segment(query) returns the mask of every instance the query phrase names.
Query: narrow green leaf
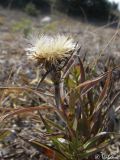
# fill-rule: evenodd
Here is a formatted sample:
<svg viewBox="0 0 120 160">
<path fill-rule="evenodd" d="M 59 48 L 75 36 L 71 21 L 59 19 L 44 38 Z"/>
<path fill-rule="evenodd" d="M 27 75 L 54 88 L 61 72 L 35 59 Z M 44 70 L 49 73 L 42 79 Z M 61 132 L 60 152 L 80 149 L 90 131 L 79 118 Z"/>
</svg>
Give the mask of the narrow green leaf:
<svg viewBox="0 0 120 160">
<path fill-rule="evenodd" d="M 57 129 L 63 131 L 65 130 L 63 126 L 60 125 L 55 122 L 54 122 L 49 119 L 45 118 L 45 119 L 48 125 L 49 124 L 52 128 L 53 126 Z"/>
<path fill-rule="evenodd" d="M 77 131 L 78 121 L 76 117 L 75 118 L 73 123 L 73 127 L 72 127 L 75 132 Z"/>
<path fill-rule="evenodd" d="M 80 83 L 83 83 L 85 80 L 85 73 L 82 61 L 81 61 L 80 57 L 78 57 L 80 69 L 80 74 L 81 78 L 80 79 Z"/>
</svg>

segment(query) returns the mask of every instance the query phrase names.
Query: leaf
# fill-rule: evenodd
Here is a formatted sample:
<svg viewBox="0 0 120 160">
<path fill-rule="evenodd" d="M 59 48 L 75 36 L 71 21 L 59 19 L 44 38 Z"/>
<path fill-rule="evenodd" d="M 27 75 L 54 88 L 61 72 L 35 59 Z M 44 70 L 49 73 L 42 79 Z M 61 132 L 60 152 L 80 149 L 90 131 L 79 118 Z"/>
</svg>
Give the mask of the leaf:
<svg viewBox="0 0 120 160">
<path fill-rule="evenodd" d="M 64 153 L 62 153 L 54 148 L 47 145 L 40 143 L 42 142 L 34 141 L 30 141 L 30 145 L 31 144 L 41 147 L 43 150 L 43 152 L 47 157 L 52 158 L 56 160 L 67 159 L 67 158 Z"/>
<path fill-rule="evenodd" d="M 107 76 L 107 72 L 98 77 L 92 80 L 88 80 L 80 84 L 76 87 L 75 86 L 74 91 L 79 91 L 81 89 L 82 90 L 81 94 L 84 95 L 85 94 L 94 87 L 102 80 Z M 71 90 L 71 91 L 67 93 L 67 95 L 71 93 L 73 90 Z"/>
<path fill-rule="evenodd" d="M 62 153 L 61 153 L 54 148 L 45 144 L 42 143 L 35 140 L 28 140 L 23 137 L 20 136 L 20 138 L 24 140 L 24 141 L 28 143 L 38 150 L 43 152 L 43 154 L 44 154 L 51 159 L 52 158 L 54 158 L 54 160 L 62 160 L 60 159 L 66 160 L 65 155 Z"/>
<path fill-rule="evenodd" d="M 68 61 L 66 65 L 64 70 L 63 71 L 62 79 L 66 79 L 65 78 L 68 74 L 73 65 L 74 65 L 75 59 L 77 55 L 80 51 L 81 48 L 80 48 L 76 50 L 75 50 Z"/>
<path fill-rule="evenodd" d="M 81 119 L 79 121 L 79 125 L 80 131 L 82 134 L 82 136 L 84 136 L 88 138 L 90 135 L 90 124 L 88 123 L 90 123 L 88 118 L 87 117 L 87 113 L 85 111 L 85 106 L 80 96 L 79 98 L 79 103 L 81 111 Z"/>
<path fill-rule="evenodd" d="M 77 131 L 78 121 L 76 117 L 75 118 L 73 123 L 73 127 L 72 127 L 75 132 Z"/>
<path fill-rule="evenodd" d="M 46 121 L 43 117 L 41 113 L 39 112 L 40 117 L 42 121 L 45 126 L 45 127 L 50 134 L 51 132 L 51 131 L 50 127 Z"/>
<path fill-rule="evenodd" d="M 106 72 L 100 76 L 92 80 L 85 81 L 85 82 L 77 86 L 76 89 L 78 88 L 78 89 L 82 88 L 82 95 L 83 95 L 93 88 L 94 87 L 102 80 L 106 77 L 106 76 L 110 78 L 113 71 L 114 70 L 117 68 L 119 67 L 117 67 L 112 69 L 111 70 Z"/>
<path fill-rule="evenodd" d="M 107 140 L 103 142 L 98 145 L 93 147 L 94 148 L 86 149 L 82 150 L 82 151 L 79 155 L 80 158 L 84 158 L 89 157 L 89 156 L 94 154 L 100 151 L 108 145 L 114 140 L 117 138 L 119 139 L 120 138 L 120 134 L 114 133 L 115 132 L 111 133 L 113 132 L 107 132 L 109 133 L 105 133 L 109 135 L 115 135 L 113 136 L 118 135 L 118 137 L 114 138 L 110 139 L 112 138 L 105 139 Z M 104 132 L 101 134 L 101 137 L 103 133 L 104 136 Z M 89 144 L 89 142 L 87 146 L 88 148 Z M 96 135 L 99 137 L 100 135 Z M 93 139 L 93 143 L 94 145 L 94 141 Z M 93 138 L 94 140 L 94 137 Z"/>
<path fill-rule="evenodd" d="M 67 87 L 70 89 L 75 88 L 76 84 L 74 80 L 73 80 L 71 76 L 70 75 L 67 81 Z"/>
<path fill-rule="evenodd" d="M 102 139 L 100 138 L 109 134 L 106 132 L 102 132 L 100 133 L 99 133 L 95 136 L 87 141 L 83 146 L 84 149 L 89 149 L 92 145 L 95 146 L 96 145 L 95 142 L 99 140 L 100 139 Z"/>
<path fill-rule="evenodd" d="M 80 57 L 78 57 L 80 69 L 80 73 L 81 77 L 80 79 L 80 83 L 83 83 L 85 80 L 85 73 L 82 61 L 81 61 Z"/>
<path fill-rule="evenodd" d="M 69 146 L 70 142 L 68 140 L 64 139 L 66 142 L 60 142 L 62 141 L 58 140 L 58 137 L 57 139 L 53 138 L 52 137 L 52 141 L 53 145 L 57 148 L 56 149 L 62 153 L 64 153 L 65 157 L 67 157 L 68 160 L 69 160 L 71 156 L 71 151 L 70 153 Z M 59 139 L 60 139 L 60 138 L 59 137 Z"/>
<path fill-rule="evenodd" d="M 97 132 L 98 134 L 98 131 L 104 126 L 102 124 L 103 118 L 101 114 L 102 114 L 101 111 L 101 109 L 97 115 L 97 117 L 93 120 L 93 124 L 91 126 L 91 134 L 94 134 L 94 136 Z"/>
<path fill-rule="evenodd" d="M 65 130 L 64 127 L 63 127 L 60 125 L 46 118 L 45 119 L 48 125 L 48 122 L 50 126 L 53 127 L 53 126 L 57 129 L 63 131 Z"/>
<path fill-rule="evenodd" d="M 69 112 L 74 113 L 75 111 L 75 106 L 77 101 L 79 97 L 79 94 L 76 92 L 74 91 L 70 93 L 69 102 Z"/>
<path fill-rule="evenodd" d="M 102 151 L 100 150 L 104 148 L 108 145 L 104 144 L 106 145 L 100 145 L 102 146 L 92 148 L 85 151 L 83 151 L 78 155 L 80 159 L 87 158 L 90 156 L 91 156 L 100 151 Z"/>
<path fill-rule="evenodd" d="M 108 73 L 104 87 L 99 97 L 98 101 L 96 105 L 96 107 L 91 117 L 92 118 L 94 118 L 98 116 L 100 111 L 102 108 L 103 107 L 100 107 L 102 103 L 103 103 L 105 98 L 106 98 L 108 94 L 107 95 L 108 91 L 108 88 L 109 90 L 110 82 L 112 73 L 111 69 Z"/>
<path fill-rule="evenodd" d="M 103 89 L 99 97 L 97 104 L 97 108 L 99 108 L 99 107 L 102 103 L 107 95 L 110 84 L 112 73 L 111 69 L 108 73 L 106 81 Z"/>
<path fill-rule="evenodd" d="M 95 136 L 87 141 L 83 146 L 84 149 L 88 149 L 92 147 L 90 146 L 95 146 L 95 142 L 100 141 L 98 140 L 102 140 L 100 139 L 104 137 L 104 136 L 108 136 L 109 137 L 105 139 L 107 140 L 108 139 L 114 139 L 115 136 L 119 136 L 115 138 L 119 138 L 120 136 L 120 134 L 119 133 L 111 132 L 101 132 L 99 133 Z M 105 144 L 105 141 L 104 142 Z M 98 145 L 97 144 L 97 146 L 98 146 Z"/>
<path fill-rule="evenodd" d="M 94 91 L 91 90 L 87 93 L 88 105 L 90 105 L 89 110 L 90 113 L 88 114 L 91 116 L 95 108 L 96 107 L 94 103 L 95 103 L 95 101 L 93 97 L 94 97 Z"/>
<path fill-rule="evenodd" d="M 84 95 L 94 87 L 102 80 L 104 79 L 106 75 L 105 74 L 101 76 L 99 76 L 99 77 L 92 80 L 84 81 L 86 82 L 80 83 L 82 84 L 78 86 L 79 89 L 80 87 L 82 91 L 81 92 L 82 95 Z"/>
</svg>

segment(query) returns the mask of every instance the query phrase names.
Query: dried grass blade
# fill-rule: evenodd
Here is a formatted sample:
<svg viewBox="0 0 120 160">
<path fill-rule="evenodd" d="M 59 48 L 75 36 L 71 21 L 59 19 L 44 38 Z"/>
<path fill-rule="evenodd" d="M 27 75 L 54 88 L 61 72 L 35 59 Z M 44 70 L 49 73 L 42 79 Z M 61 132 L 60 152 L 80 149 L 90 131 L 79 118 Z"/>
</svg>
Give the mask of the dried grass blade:
<svg viewBox="0 0 120 160">
<path fill-rule="evenodd" d="M 108 91 L 108 90 L 110 86 L 111 78 L 112 74 L 112 70 L 111 69 L 108 73 L 106 81 L 103 89 L 100 95 L 97 103 L 96 108 L 93 113 L 91 117 L 92 118 L 93 117 L 97 117 L 97 116 L 99 113 L 101 104 L 102 104 L 104 100 L 107 96 L 108 94 L 107 95 Z M 102 109 L 102 108 L 101 107 L 101 109 Z"/>
<path fill-rule="evenodd" d="M 97 108 L 101 105 L 107 95 L 110 85 L 112 74 L 112 70 L 110 70 L 107 76 L 107 78 L 103 89 L 98 99 L 97 106 Z"/>
<path fill-rule="evenodd" d="M 87 92 L 95 86 L 102 80 L 106 77 L 107 73 L 104 74 L 92 80 L 88 80 L 80 84 L 76 87 L 75 86 L 74 91 L 77 91 L 82 90 L 82 94 L 81 92 L 82 95 L 86 94 L 86 92 Z M 70 90 L 67 94 L 65 98 L 70 94 L 73 90 Z"/>
<path fill-rule="evenodd" d="M 31 107 L 19 109 L 12 110 L 14 111 L 0 117 L 0 122 L 2 122 L 2 121 L 15 115 L 21 114 L 26 112 L 30 112 L 42 110 L 48 110 L 55 111 L 55 107 L 43 106 L 39 106 L 35 107 Z"/>
<path fill-rule="evenodd" d="M 81 94 L 84 95 L 85 94 L 94 87 L 102 80 L 105 78 L 107 73 L 105 74 L 104 74 L 92 80 L 88 80 L 82 83 L 75 88 L 76 90 L 81 89 L 82 90 Z"/>
<path fill-rule="evenodd" d="M 107 75 L 108 77 L 108 74 L 110 74 L 115 70 L 119 68 L 120 68 L 119 64 L 118 66 L 117 66 L 109 71 L 106 72 L 100 76 L 92 80 L 89 80 L 77 86 L 76 89 L 78 88 L 82 88 L 83 86 L 84 90 L 82 90 L 82 94 L 85 94 L 86 93 L 96 85 L 97 85 L 97 83 L 104 79 Z M 85 87 L 85 88 L 84 89 L 84 87 Z"/>
<path fill-rule="evenodd" d="M 9 91 L 10 90 L 12 92 L 20 92 L 20 93 L 24 91 L 32 92 L 33 93 L 37 95 L 37 96 L 41 96 L 41 94 L 52 97 L 55 97 L 51 94 L 49 94 L 45 93 L 45 91 L 41 89 L 36 90 L 36 88 L 25 87 L 21 87 L 13 86 L 11 87 L 0 87 L 0 90 L 8 90 Z"/>
</svg>

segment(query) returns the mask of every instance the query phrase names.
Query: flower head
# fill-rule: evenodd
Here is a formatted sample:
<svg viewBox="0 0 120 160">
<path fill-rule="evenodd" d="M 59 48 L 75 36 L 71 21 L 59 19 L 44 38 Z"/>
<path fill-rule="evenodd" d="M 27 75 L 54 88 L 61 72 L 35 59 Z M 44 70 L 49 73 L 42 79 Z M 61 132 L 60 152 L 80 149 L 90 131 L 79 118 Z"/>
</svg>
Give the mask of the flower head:
<svg viewBox="0 0 120 160">
<path fill-rule="evenodd" d="M 26 49 L 27 52 L 28 50 L 28 54 L 29 58 L 36 60 L 40 62 L 49 62 L 54 63 L 58 60 L 63 60 L 61 59 L 66 58 L 70 56 L 70 52 L 74 50 L 75 48 L 75 42 L 74 44 L 73 39 L 67 36 L 58 34 L 59 35 L 53 36 L 51 36 L 43 35 L 33 39 L 31 42 L 31 47 Z"/>
</svg>

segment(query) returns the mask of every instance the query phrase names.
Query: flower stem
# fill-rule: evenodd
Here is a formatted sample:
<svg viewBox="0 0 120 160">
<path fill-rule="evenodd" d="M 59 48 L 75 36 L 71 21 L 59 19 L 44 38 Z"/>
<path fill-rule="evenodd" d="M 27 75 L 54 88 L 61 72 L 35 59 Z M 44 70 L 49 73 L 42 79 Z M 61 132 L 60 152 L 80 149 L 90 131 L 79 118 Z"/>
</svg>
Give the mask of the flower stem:
<svg viewBox="0 0 120 160">
<path fill-rule="evenodd" d="M 60 88 L 60 83 L 54 83 L 55 91 L 55 100 L 56 106 L 59 110 L 61 107 L 61 101 Z"/>
</svg>

